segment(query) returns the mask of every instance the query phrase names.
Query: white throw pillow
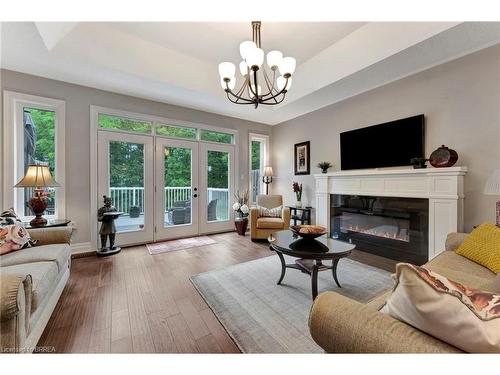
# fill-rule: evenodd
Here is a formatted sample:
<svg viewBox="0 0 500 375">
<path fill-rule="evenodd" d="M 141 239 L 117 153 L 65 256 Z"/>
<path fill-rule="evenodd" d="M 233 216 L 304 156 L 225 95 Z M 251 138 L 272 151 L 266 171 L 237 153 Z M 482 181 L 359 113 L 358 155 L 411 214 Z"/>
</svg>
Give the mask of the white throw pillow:
<svg viewBox="0 0 500 375">
<path fill-rule="evenodd" d="M 258 211 L 258 217 L 273 217 L 280 218 L 282 213 L 282 206 L 280 206 L 273 208 L 268 208 L 260 206 L 257 205 L 256 207 Z"/>
<path fill-rule="evenodd" d="M 455 282 L 422 267 L 404 263 L 397 264 L 396 284 L 392 293 L 380 311 L 467 352 L 476 353 L 500 353 L 500 295 L 473 289 Z"/>
</svg>

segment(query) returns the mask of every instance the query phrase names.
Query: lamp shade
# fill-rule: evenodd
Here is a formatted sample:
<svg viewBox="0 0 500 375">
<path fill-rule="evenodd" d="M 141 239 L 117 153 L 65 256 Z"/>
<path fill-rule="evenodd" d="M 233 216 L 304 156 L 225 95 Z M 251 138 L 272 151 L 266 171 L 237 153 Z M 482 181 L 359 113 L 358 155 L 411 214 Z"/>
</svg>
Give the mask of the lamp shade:
<svg viewBox="0 0 500 375">
<path fill-rule="evenodd" d="M 279 66 L 283 57 L 283 53 L 281 51 L 273 50 L 274 51 L 270 51 L 267 55 L 267 63 L 268 65 L 271 69 Z"/>
<path fill-rule="evenodd" d="M 40 165 L 29 165 L 27 171 L 25 175 L 14 187 L 33 187 L 37 188 L 52 187 L 56 187 L 61 186 L 52 178 L 51 174 L 47 165 Z"/>
<path fill-rule="evenodd" d="M 264 51 L 260 48 L 254 48 L 248 52 L 246 59 L 246 62 L 249 68 L 255 67 L 256 65 L 259 69 L 263 63 L 264 59 Z"/>
<path fill-rule="evenodd" d="M 235 76 L 235 66 L 233 63 L 227 62 L 223 62 L 219 64 L 219 73 L 221 78 L 230 78 L 234 76 Z"/>
<path fill-rule="evenodd" d="M 273 175 L 273 170 L 271 166 L 265 166 L 264 168 L 264 172 L 263 176 L 270 177 L 274 176 Z"/>
<path fill-rule="evenodd" d="M 500 169 L 497 169 L 492 172 L 485 185 L 484 190 L 484 194 L 487 195 L 496 195 L 500 196 Z"/>
<path fill-rule="evenodd" d="M 277 86 L 280 91 L 286 86 L 286 89 L 289 90 L 291 86 L 292 81 L 292 77 L 288 78 L 288 82 L 283 76 L 281 76 L 277 78 Z"/>
<path fill-rule="evenodd" d="M 236 84 L 236 80 L 234 76 L 232 77 L 226 77 L 230 79 L 226 86 L 226 83 L 223 78 L 220 79 L 221 87 L 224 89 L 228 88 L 226 87 L 228 86 L 230 90 L 233 90 Z"/>
<path fill-rule="evenodd" d="M 292 75 L 294 73 L 296 66 L 296 61 L 294 58 L 290 57 L 285 57 L 280 61 L 279 68 L 279 72 L 283 75 L 288 74 Z"/>
<path fill-rule="evenodd" d="M 257 48 L 256 44 L 252 41 L 245 41 L 241 43 L 239 48 L 241 57 L 245 60 L 247 57 L 250 51 L 254 50 L 253 49 Z"/>
</svg>

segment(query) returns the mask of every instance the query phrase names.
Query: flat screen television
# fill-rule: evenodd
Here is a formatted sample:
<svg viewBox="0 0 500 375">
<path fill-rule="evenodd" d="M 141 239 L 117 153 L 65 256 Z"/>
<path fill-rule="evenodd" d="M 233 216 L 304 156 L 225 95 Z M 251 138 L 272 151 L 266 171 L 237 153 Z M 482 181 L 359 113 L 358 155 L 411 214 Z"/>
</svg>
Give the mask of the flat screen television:
<svg viewBox="0 0 500 375">
<path fill-rule="evenodd" d="M 425 153 L 425 133 L 424 114 L 359 129 L 343 132 L 340 135 L 341 165 L 341 170 L 376 168 L 386 167 L 405 166 L 410 165 L 410 159 L 417 157 L 424 157 Z"/>
</svg>

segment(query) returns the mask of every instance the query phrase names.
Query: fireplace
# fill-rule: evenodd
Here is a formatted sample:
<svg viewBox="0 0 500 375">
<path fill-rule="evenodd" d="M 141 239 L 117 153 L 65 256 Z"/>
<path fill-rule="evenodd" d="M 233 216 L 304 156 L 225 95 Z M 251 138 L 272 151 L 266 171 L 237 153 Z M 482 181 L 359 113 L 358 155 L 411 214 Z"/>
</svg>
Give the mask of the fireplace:
<svg viewBox="0 0 500 375">
<path fill-rule="evenodd" d="M 359 250 L 401 261 L 420 265 L 428 261 L 429 254 L 428 249 L 428 240 L 429 204 L 428 199 L 418 198 L 402 198 L 335 194 L 331 194 L 330 225 L 331 237 L 354 243 Z"/>
</svg>

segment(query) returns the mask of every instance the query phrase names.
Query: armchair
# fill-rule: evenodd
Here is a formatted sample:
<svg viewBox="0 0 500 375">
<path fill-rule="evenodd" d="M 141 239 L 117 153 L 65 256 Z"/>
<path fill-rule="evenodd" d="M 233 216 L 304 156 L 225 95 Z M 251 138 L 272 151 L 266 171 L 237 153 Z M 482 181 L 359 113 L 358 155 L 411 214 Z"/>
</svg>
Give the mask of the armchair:
<svg viewBox="0 0 500 375">
<path fill-rule="evenodd" d="M 287 206 L 282 208 L 281 217 L 258 217 L 258 210 L 255 206 L 250 209 L 250 216 L 251 238 L 252 241 L 257 240 L 267 239 L 270 234 L 280 230 L 288 229 L 290 220 L 290 210 Z M 258 195 L 256 202 L 258 206 L 269 208 L 274 208 L 279 206 L 283 206 L 283 199 L 281 195 Z"/>
</svg>

